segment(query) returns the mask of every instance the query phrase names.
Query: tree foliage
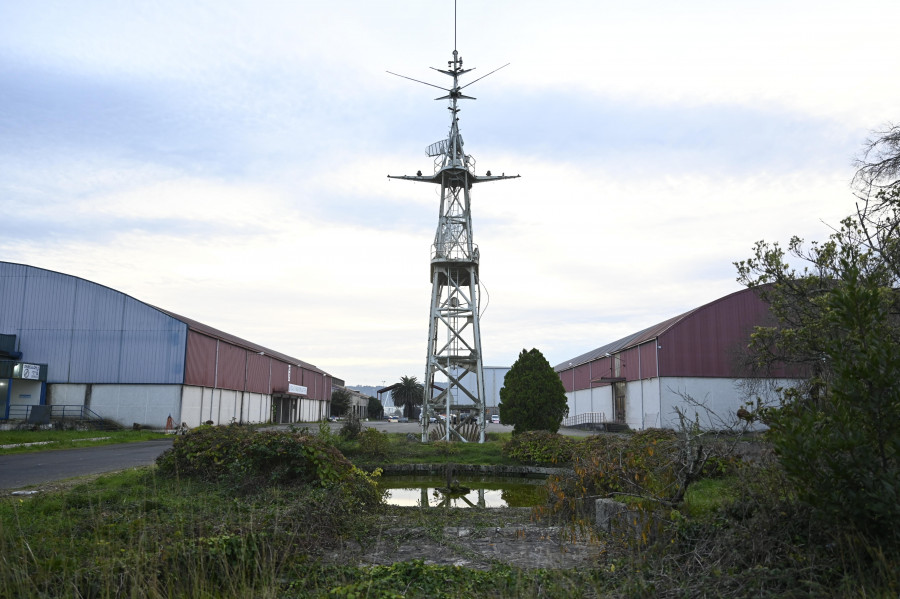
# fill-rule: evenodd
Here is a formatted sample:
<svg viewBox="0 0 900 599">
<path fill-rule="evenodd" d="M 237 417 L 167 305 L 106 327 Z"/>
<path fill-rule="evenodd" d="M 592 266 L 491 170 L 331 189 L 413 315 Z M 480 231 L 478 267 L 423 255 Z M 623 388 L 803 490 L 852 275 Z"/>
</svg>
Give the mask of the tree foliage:
<svg viewBox="0 0 900 599">
<path fill-rule="evenodd" d="M 424 386 L 414 377 L 402 376 L 398 385 L 390 392 L 395 406 L 402 407 L 404 416 L 408 418 L 413 418 L 415 407 L 419 406 L 423 403 L 424 397 Z"/>
<path fill-rule="evenodd" d="M 350 405 L 352 398 L 352 394 L 346 389 L 341 388 L 333 390 L 331 398 L 331 416 L 341 416 L 345 414 Z"/>
<path fill-rule="evenodd" d="M 378 398 L 370 396 L 368 401 L 367 414 L 369 419 L 378 419 L 382 418 L 384 411 L 382 403 Z"/>
<path fill-rule="evenodd" d="M 563 419 L 569 412 L 564 388 L 558 374 L 553 369 L 538 349 L 527 350 L 523 349 L 518 358 L 506 375 L 500 393 L 501 402 L 498 407 L 502 424 L 513 424 L 515 434 L 531 430 L 546 430 L 556 434 Z"/>
<path fill-rule="evenodd" d="M 787 254 L 776 244 L 756 243 L 754 257 L 737 264 L 740 282 L 757 288 L 770 305 L 774 323 L 755 329 L 750 346 L 758 366 L 764 369 L 780 363 L 800 367 L 806 382 L 783 392 L 780 405 L 763 409 L 762 417 L 771 427 L 769 434 L 786 474 L 795 482 L 799 497 L 832 527 L 850 526 L 854 531 L 880 543 L 900 544 L 900 435 L 900 278 L 897 223 L 900 212 L 900 130 L 892 127 L 889 140 L 870 142 L 855 181 L 862 203 L 857 204 L 857 214 L 844 220 L 826 242 L 806 245 L 797 237 L 790 241 Z"/>
</svg>

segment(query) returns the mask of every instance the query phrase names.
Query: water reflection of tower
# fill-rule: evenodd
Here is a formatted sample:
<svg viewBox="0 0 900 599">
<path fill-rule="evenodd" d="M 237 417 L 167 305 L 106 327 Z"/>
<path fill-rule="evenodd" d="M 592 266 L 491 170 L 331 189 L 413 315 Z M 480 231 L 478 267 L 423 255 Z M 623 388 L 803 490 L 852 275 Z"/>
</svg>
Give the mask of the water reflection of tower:
<svg viewBox="0 0 900 599">
<path fill-rule="evenodd" d="M 430 271 L 432 286 L 422 421 L 423 425 L 422 440 L 427 441 L 431 415 L 442 412 L 448 414 L 443 438 L 465 440 L 450 417 L 452 406 L 465 399 L 471 401 L 477 417 L 479 443 L 484 441 L 485 419 L 485 394 L 479 314 L 480 302 L 479 251 L 473 240 L 471 209 L 471 186 L 477 183 L 516 178 L 520 176 L 493 176 L 489 170 L 482 176 L 475 175 L 475 159 L 463 151 L 463 140 L 459 130 L 458 101 L 462 99 L 476 99 L 461 93 L 462 89 L 498 70 L 460 86 L 459 77 L 473 69 L 464 69 L 462 58 L 455 48 L 447 69 L 434 69 L 452 78 L 453 84 L 449 89 L 413 79 L 418 82 L 445 90 L 448 94 L 435 99 L 448 101 L 451 120 L 448 138 L 429 145 L 425 153 L 434 159 L 433 175 L 423 175 L 421 170 L 414 176 L 388 176 L 395 178 L 441 185 L 439 220 L 432 249 Z M 444 387 L 435 386 L 444 379 Z M 468 384 L 461 383 L 465 377 Z"/>
</svg>

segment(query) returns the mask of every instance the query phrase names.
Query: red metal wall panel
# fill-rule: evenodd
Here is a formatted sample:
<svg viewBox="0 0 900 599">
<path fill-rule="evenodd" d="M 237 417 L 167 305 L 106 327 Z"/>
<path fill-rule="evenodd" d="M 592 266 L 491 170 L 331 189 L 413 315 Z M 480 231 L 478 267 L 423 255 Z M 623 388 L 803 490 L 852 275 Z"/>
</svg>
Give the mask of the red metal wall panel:
<svg viewBox="0 0 900 599">
<path fill-rule="evenodd" d="M 575 389 L 574 382 L 574 375 L 575 371 L 574 367 L 569 369 L 563 370 L 558 373 L 563 384 L 564 390 L 569 393 Z"/>
<path fill-rule="evenodd" d="M 600 384 L 599 379 L 613 376 L 611 365 L 612 361 L 612 357 L 604 357 L 594 360 L 591 364 L 591 380 L 594 382 L 591 384 L 595 387 Z"/>
<path fill-rule="evenodd" d="M 270 357 L 251 352 L 247 352 L 247 358 L 248 360 L 246 365 L 247 371 L 247 390 L 254 393 L 269 393 L 270 362 L 273 362 Z"/>
<path fill-rule="evenodd" d="M 324 375 L 320 373 L 314 373 L 315 389 L 311 391 L 312 395 L 309 396 L 317 400 L 323 400 L 330 396 L 330 387 L 326 388 Z"/>
<path fill-rule="evenodd" d="M 243 390 L 245 381 L 247 351 L 224 341 L 219 341 L 218 360 L 217 387 L 224 389 Z"/>
<path fill-rule="evenodd" d="M 216 339 L 193 331 L 188 330 L 186 351 L 185 384 L 198 386 L 213 387 L 215 383 L 216 365 Z"/>
<path fill-rule="evenodd" d="M 639 353 L 640 367 L 639 378 L 643 379 L 652 378 L 657 376 L 657 357 L 656 359 L 657 346 L 656 339 L 651 342 L 643 344 L 639 346 Z"/>
<path fill-rule="evenodd" d="M 270 392 L 275 393 L 280 393 L 287 392 L 288 388 L 288 364 L 278 360 L 272 359 L 270 363 L 271 365 L 271 388 Z M 292 377 L 296 367 L 290 367 Z"/>
<path fill-rule="evenodd" d="M 296 385 L 302 385 L 302 370 L 299 366 L 291 365 L 289 369 L 290 373 L 290 377 L 289 382 Z"/>
<path fill-rule="evenodd" d="M 574 377 L 575 381 L 574 385 L 576 390 L 586 389 L 590 388 L 590 364 L 586 363 L 575 367 Z"/>
<path fill-rule="evenodd" d="M 318 381 L 319 375 L 312 371 L 306 369 L 302 369 L 302 377 L 303 381 L 302 385 L 307 387 L 307 396 L 313 399 L 321 399 L 320 392 L 321 382 Z"/>
<path fill-rule="evenodd" d="M 746 290 L 728 296 L 701 308 L 689 315 L 659 337 L 660 376 L 739 377 L 748 375 L 739 366 L 740 356 L 744 354 L 754 326 L 766 322 L 768 315 L 768 307 L 753 290 Z"/>
<path fill-rule="evenodd" d="M 643 365 L 642 360 L 639 356 L 640 351 L 638 346 L 627 349 L 619 354 L 620 364 L 620 376 L 625 378 L 628 381 L 635 381 L 640 379 L 640 369 Z"/>
</svg>

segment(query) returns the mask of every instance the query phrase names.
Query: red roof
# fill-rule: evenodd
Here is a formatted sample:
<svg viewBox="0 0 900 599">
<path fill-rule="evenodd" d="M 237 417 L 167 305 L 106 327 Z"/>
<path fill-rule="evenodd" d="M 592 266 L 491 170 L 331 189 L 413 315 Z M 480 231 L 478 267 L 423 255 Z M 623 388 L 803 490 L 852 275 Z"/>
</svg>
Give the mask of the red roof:
<svg viewBox="0 0 900 599">
<path fill-rule="evenodd" d="M 299 366 L 311 371 L 321 374 L 328 374 L 313 365 L 282 353 L 246 340 L 210 326 L 161 308 L 155 307 L 154 308 L 186 324 L 189 329 L 205 335 L 225 341 L 239 347 L 258 353 L 262 352 L 265 355 L 276 358 L 284 362 Z"/>
</svg>

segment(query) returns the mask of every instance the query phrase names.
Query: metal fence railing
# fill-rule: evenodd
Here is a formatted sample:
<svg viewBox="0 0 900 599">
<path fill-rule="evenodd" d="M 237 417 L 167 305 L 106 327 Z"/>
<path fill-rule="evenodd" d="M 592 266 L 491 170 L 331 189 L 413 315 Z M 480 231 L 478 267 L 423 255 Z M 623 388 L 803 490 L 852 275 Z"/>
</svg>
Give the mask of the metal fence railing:
<svg viewBox="0 0 900 599">
<path fill-rule="evenodd" d="M 569 417 L 563 419 L 562 425 L 568 427 L 573 427 L 588 424 L 601 424 L 606 423 L 605 413 L 601 412 L 588 412 Z"/>
<path fill-rule="evenodd" d="M 9 405 L 8 420 L 20 420 L 32 424 L 47 424 L 51 422 L 62 422 L 66 421 L 83 422 L 89 422 L 99 424 L 104 422 L 103 418 L 86 406 L 78 405 Z"/>
</svg>

